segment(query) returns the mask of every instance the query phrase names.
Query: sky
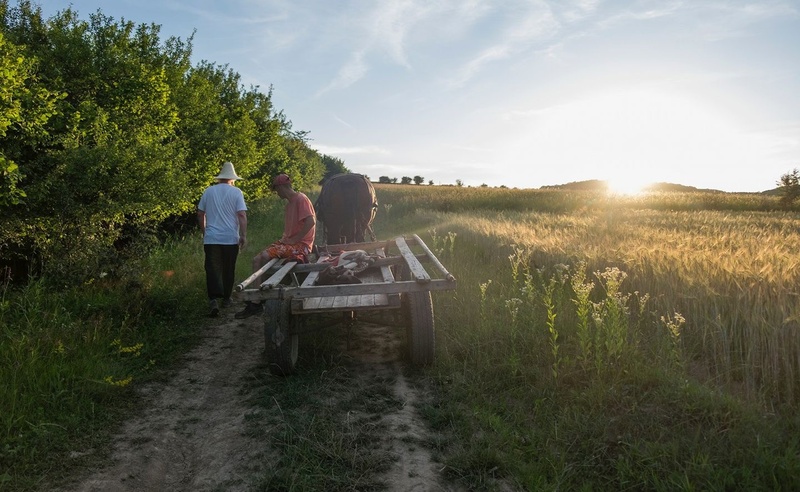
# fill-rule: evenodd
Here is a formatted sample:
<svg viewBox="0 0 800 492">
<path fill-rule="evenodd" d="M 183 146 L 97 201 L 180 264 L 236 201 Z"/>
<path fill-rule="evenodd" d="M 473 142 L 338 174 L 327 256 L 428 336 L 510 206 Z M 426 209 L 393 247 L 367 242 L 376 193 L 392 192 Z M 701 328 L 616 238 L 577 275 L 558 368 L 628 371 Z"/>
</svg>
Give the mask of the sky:
<svg viewBox="0 0 800 492">
<path fill-rule="evenodd" d="M 255 0 L 44 0 L 37 2 L 48 17 L 70 5 L 83 20 L 99 10 L 117 20 L 160 25 L 162 39 L 193 36 L 193 62 L 208 61 L 238 72 L 245 87 L 258 86 L 265 94 L 272 87 L 274 108 L 281 110 L 296 130 L 308 132 L 309 145 L 323 154 L 340 158 L 351 171 L 368 175 L 372 179 L 422 176 L 425 183 L 530 188 L 594 179 L 606 180 L 619 191 L 633 191 L 645 183 L 666 182 L 733 192 L 754 192 L 772 189 L 783 174 L 800 167 L 800 0 Z"/>
</svg>

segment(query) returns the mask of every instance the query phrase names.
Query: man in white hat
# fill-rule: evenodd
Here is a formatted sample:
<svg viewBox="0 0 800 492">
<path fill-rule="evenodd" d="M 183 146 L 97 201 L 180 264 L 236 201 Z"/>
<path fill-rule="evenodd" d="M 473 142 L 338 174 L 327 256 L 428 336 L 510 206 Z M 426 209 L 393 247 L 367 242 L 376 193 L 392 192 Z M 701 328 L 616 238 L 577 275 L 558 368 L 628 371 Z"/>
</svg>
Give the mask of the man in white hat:
<svg viewBox="0 0 800 492">
<path fill-rule="evenodd" d="M 225 162 L 219 175 L 214 178 L 216 182 L 205 190 L 197 206 L 198 223 L 203 233 L 207 290 L 209 301 L 209 316 L 216 317 L 219 313 L 220 306 L 218 300 L 222 299 L 222 307 L 229 307 L 235 278 L 235 266 L 239 250 L 245 248 L 247 224 L 246 207 L 242 191 L 234 186 L 234 182 L 242 178 L 236 175 L 233 164 L 229 162 Z"/>
</svg>

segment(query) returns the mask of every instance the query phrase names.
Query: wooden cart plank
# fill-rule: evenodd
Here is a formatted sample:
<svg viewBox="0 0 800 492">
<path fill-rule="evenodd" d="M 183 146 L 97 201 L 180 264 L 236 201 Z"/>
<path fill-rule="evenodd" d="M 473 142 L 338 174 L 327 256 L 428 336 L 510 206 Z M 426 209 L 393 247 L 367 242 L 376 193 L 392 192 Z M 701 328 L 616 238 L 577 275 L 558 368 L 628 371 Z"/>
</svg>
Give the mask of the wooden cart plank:
<svg viewBox="0 0 800 492">
<path fill-rule="evenodd" d="M 282 263 L 284 259 L 274 258 L 269 261 L 257 271 L 251 275 L 241 283 L 236 286 L 236 291 L 242 291 L 274 265 Z"/>
<path fill-rule="evenodd" d="M 283 279 L 296 264 L 297 266 L 297 262 L 289 262 L 284 264 L 281 268 L 268 279 L 259 286 L 263 290 L 271 289 L 280 283 Z"/>
<path fill-rule="evenodd" d="M 237 294 L 237 298 L 243 301 L 248 300 L 261 302 L 261 300 L 291 297 L 298 299 L 317 297 L 328 297 L 346 295 L 358 295 L 372 293 L 395 294 L 410 292 L 435 291 L 453 290 L 457 283 L 439 279 L 434 279 L 427 283 L 421 283 L 414 281 L 396 281 L 392 283 L 360 284 L 327 285 L 323 286 L 295 287 L 280 286 L 276 289 L 266 290 L 247 289 Z"/>
<path fill-rule="evenodd" d="M 303 299 L 302 305 L 304 310 L 315 310 L 319 309 L 323 298 L 321 297 L 312 297 L 314 298 Z"/>
<path fill-rule="evenodd" d="M 348 302 L 347 306 L 351 308 L 371 307 L 375 305 L 375 294 L 365 294 L 367 295 L 353 296 L 348 296 Z"/>
<path fill-rule="evenodd" d="M 320 301 L 319 308 L 324 309 L 333 308 L 336 297 L 332 297 L 324 297 L 320 298 Z"/>
<path fill-rule="evenodd" d="M 389 304 L 389 300 L 387 295 L 385 294 L 374 294 L 373 297 L 373 306 L 388 306 Z"/>
<path fill-rule="evenodd" d="M 362 250 L 367 251 L 372 251 L 378 248 L 383 248 L 387 246 L 388 242 L 386 241 L 377 241 L 373 242 L 355 243 L 323 245 L 318 245 L 318 250 L 325 251 L 335 254 L 344 251 Z"/>
<path fill-rule="evenodd" d="M 387 265 L 381 265 L 380 270 L 383 283 L 390 283 L 395 281 L 393 274 L 392 275 L 391 268 Z M 385 253 L 384 248 L 376 248 L 376 255 L 380 257 L 381 259 L 385 258 Z"/>
<path fill-rule="evenodd" d="M 382 277 L 384 282 L 389 283 L 394 282 L 395 280 L 394 276 L 391 271 L 391 269 L 387 266 L 382 266 L 381 268 L 380 266 Z"/>
<path fill-rule="evenodd" d="M 293 272 L 296 273 L 305 273 L 324 270 L 329 264 L 325 262 L 318 262 L 316 263 L 299 264 L 294 267 Z M 392 257 L 379 258 L 374 261 L 372 265 L 374 267 L 397 265 L 405 262 L 404 258 L 400 256 L 390 256 Z M 422 253 L 415 256 L 419 261 L 427 261 L 428 258 L 426 254 Z"/>
<path fill-rule="evenodd" d="M 454 276 L 448 271 L 433 253 L 427 246 L 418 236 L 419 235 L 414 234 L 413 237 L 419 246 L 425 253 L 427 257 L 430 261 L 439 271 L 446 280 L 451 281 L 455 280 Z"/>
<path fill-rule="evenodd" d="M 332 297 L 319 297 L 303 299 L 300 308 L 297 312 L 307 314 L 311 312 L 358 310 L 364 310 L 400 307 L 400 302 L 399 295 L 373 294 L 366 294 L 364 295 L 356 295 Z"/>
<path fill-rule="evenodd" d="M 306 286 L 310 286 L 314 285 L 321 272 L 319 271 L 313 271 L 315 272 L 310 272 L 306 278 L 301 285 L 301 286 L 305 287 Z"/>
<path fill-rule="evenodd" d="M 403 237 L 398 237 L 395 242 L 401 254 L 405 260 L 410 270 L 412 276 L 417 282 L 424 283 L 432 281 L 430 277 L 422 265 L 413 253 Z"/>
<path fill-rule="evenodd" d="M 262 301 L 268 299 L 278 299 L 293 298 L 293 312 L 301 314 L 307 312 L 335 311 L 334 305 L 336 297 L 342 297 L 337 306 L 344 302 L 345 307 L 338 310 L 377 309 L 399 307 L 401 293 L 451 290 L 456 288 L 455 280 L 438 261 L 434 261 L 435 257 L 416 235 L 412 237 L 398 237 L 387 242 L 353 243 L 329 249 L 338 252 L 361 248 L 377 257 L 370 268 L 356 275 L 363 281 L 359 284 L 314 285 L 317 273 L 328 266 L 325 262 L 281 267 L 277 271 L 274 265 L 271 270 L 276 273 L 269 279 L 276 279 L 268 290 L 246 289 L 236 293 L 237 300 Z M 393 274 L 391 265 L 404 264 L 409 266 L 411 280 L 398 281 Z M 288 274 L 307 274 L 301 285 L 288 285 L 276 283 Z M 446 279 L 431 278 L 420 262 L 433 261 L 436 268 Z M 382 256 L 396 246 L 400 251 L 400 255 L 389 257 Z M 412 252 L 411 245 L 425 250 L 426 254 L 416 254 Z"/>
<path fill-rule="evenodd" d="M 325 310 L 355 310 L 366 309 L 389 306 L 389 297 L 385 293 L 367 293 L 336 295 L 332 297 L 332 302 L 323 300 L 324 298 L 318 297 L 310 298 L 303 301 L 302 306 L 302 312 Z M 394 281 L 388 265 L 384 265 L 377 269 L 371 268 L 358 275 L 362 283 L 361 285 L 368 284 L 378 284 L 381 282 Z M 381 258 L 385 258 L 384 248 L 380 247 L 375 250 L 375 255 Z M 307 278 L 303 283 L 303 286 L 310 285 Z"/>
</svg>

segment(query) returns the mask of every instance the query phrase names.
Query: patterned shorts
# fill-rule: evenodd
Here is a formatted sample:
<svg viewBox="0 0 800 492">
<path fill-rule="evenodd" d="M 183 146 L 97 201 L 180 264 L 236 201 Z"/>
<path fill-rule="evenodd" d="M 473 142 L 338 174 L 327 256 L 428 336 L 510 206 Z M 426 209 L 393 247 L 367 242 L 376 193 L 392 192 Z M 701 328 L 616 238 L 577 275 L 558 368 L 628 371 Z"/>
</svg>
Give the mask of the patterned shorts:
<svg viewBox="0 0 800 492">
<path fill-rule="evenodd" d="M 268 246 L 264 251 L 268 254 L 270 258 L 283 258 L 304 263 L 308 263 L 308 248 L 303 243 L 289 244 L 275 242 Z"/>
</svg>

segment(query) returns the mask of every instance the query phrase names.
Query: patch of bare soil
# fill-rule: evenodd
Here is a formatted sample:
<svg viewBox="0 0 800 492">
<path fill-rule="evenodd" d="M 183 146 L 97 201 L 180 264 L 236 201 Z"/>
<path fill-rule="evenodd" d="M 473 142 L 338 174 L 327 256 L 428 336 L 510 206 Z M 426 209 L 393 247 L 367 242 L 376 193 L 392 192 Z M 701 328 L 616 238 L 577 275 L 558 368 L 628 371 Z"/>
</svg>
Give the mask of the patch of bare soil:
<svg viewBox="0 0 800 492">
<path fill-rule="evenodd" d="M 255 317 L 243 321 L 234 320 L 232 309 L 223 312 L 217 324 L 208 328 L 203 342 L 184 357 L 185 361 L 172 379 L 165 383 L 151 384 L 141 390 L 142 397 L 147 400 L 146 411 L 125 423 L 114 441 L 113 455 L 107 468 L 78 473 L 79 478 L 61 490 L 90 491 L 201 491 L 210 490 L 243 491 L 259 488 L 260 472 L 275 462 L 264 457 L 276 455 L 266 439 L 257 439 L 245 430 L 245 420 L 260 411 L 253 407 L 253 385 L 247 383 L 249 373 L 265 370 L 262 320 Z M 366 324 L 358 324 L 349 330 L 340 348 L 359 365 L 358 378 L 381 376 L 392 382 L 394 397 L 402 403 L 396 410 L 371 417 L 382 422 L 389 429 L 379 446 L 396 459 L 379 481 L 388 485 L 386 490 L 407 491 L 456 490 L 443 482 L 440 476 L 441 465 L 433 462 L 427 449 L 420 444 L 427 440 L 427 432 L 416 411 L 415 404 L 421 396 L 404 375 L 401 354 L 402 337 L 398 329 Z M 76 459 L 93 451 L 75 450 Z"/>
<path fill-rule="evenodd" d="M 360 362 L 359 366 L 365 370 L 359 376 L 365 379 L 382 372 L 385 379 L 394 380 L 393 392 L 396 399 L 402 402 L 400 409 L 394 412 L 383 414 L 380 419 L 390 431 L 384 436 L 382 444 L 397 460 L 381 480 L 389 485 L 388 491 L 433 491 L 457 490 L 452 486 L 444 485 L 440 475 L 442 465 L 434 462 L 428 450 L 421 445 L 427 438 L 427 431 L 420 421 L 415 406 L 421 397 L 403 374 L 400 358 L 402 351 L 402 337 L 398 335 L 398 329 L 384 326 L 366 325 L 357 325 L 348 335 L 348 355 Z"/>
</svg>

